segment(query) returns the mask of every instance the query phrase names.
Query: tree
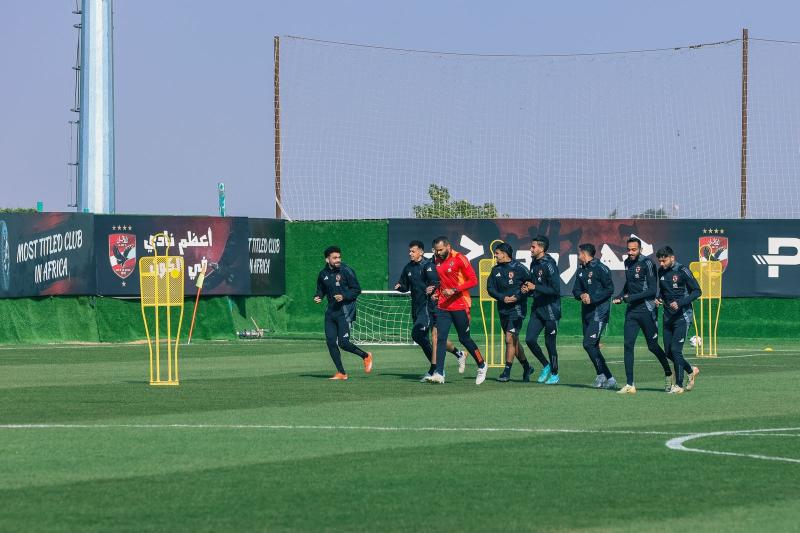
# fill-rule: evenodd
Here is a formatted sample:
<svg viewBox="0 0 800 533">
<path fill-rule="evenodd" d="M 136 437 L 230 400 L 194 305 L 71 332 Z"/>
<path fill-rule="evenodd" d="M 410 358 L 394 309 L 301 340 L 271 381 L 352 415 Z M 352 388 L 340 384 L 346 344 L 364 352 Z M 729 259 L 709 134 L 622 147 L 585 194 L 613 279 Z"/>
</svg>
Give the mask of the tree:
<svg viewBox="0 0 800 533">
<path fill-rule="evenodd" d="M 472 204 L 465 200 L 452 200 L 450 193 L 447 187 L 434 184 L 430 184 L 428 190 L 431 201 L 430 203 L 413 206 L 414 214 L 415 218 L 425 219 L 434 218 L 498 218 L 497 209 L 493 203 L 486 203 L 481 206 Z"/>
<path fill-rule="evenodd" d="M 0 213 L 36 213 L 37 211 L 36 209 L 32 208 L 0 208 Z"/>
<path fill-rule="evenodd" d="M 642 213 L 633 215 L 632 218 L 635 219 L 664 219 L 669 218 L 669 214 L 665 211 L 663 207 L 656 208 L 658 209 L 652 208 L 646 210 Z"/>
</svg>

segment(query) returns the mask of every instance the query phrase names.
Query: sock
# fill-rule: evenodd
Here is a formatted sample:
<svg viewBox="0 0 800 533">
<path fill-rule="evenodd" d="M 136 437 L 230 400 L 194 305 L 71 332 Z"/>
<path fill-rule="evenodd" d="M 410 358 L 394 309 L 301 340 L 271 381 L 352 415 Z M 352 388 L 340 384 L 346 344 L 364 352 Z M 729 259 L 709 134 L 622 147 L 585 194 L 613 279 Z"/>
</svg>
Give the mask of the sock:
<svg viewBox="0 0 800 533">
<path fill-rule="evenodd" d="M 458 348 L 457 348 L 454 346 L 452 350 L 447 350 L 451 353 L 457 356 L 458 356 L 459 352 Z"/>
<path fill-rule="evenodd" d="M 525 360 L 521 361 L 522 366 L 525 371 L 528 371 L 530 368 L 530 363 L 529 363 L 526 358 Z"/>
<path fill-rule="evenodd" d="M 478 366 L 478 367 L 482 368 L 485 366 L 485 362 L 479 349 L 475 349 L 474 353 L 472 353 L 473 358 Z"/>
<path fill-rule="evenodd" d="M 513 362 L 506 362 L 505 366 L 505 370 L 510 372 L 512 368 L 513 364 Z"/>
<path fill-rule="evenodd" d="M 435 364 L 431 364 L 429 369 L 428 374 L 432 375 L 436 370 L 436 366 Z"/>
</svg>

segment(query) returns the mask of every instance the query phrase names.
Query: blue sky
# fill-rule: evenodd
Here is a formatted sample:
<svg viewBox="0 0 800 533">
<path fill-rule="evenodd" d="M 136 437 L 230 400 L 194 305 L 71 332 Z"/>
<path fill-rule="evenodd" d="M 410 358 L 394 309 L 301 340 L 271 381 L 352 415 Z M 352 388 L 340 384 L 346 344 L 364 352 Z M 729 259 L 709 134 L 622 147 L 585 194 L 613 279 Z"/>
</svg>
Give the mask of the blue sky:
<svg viewBox="0 0 800 533">
<path fill-rule="evenodd" d="M 800 40 L 800 5 L 795 2 L 694 1 L 652 2 L 631 1 L 589 2 L 502 2 L 408 1 L 391 3 L 370 1 L 317 2 L 119 0 L 115 2 L 116 149 L 117 211 L 135 213 L 215 214 L 217 182 L 224 179 L 228 192 L 228 214 L 248 216 L 273 216 L 272 35 L 279 34 L 406 48 L 483 53 L 541 54 L 656 48 L 737 38 L 746 25 L 754 37 Z M 68 195 L 66 175 L 67 147 L 67 120 L 72 118 L 73 65 L 76 39 L 72 1 L 30 0 L 4 4 L 4 27 L 0 35 L 4 74 L 0 90 L 3 120 L 0 129 L 0 207 L 33 206 L 42 199 L 47 210 L 66 212 Z"/>
</svg>

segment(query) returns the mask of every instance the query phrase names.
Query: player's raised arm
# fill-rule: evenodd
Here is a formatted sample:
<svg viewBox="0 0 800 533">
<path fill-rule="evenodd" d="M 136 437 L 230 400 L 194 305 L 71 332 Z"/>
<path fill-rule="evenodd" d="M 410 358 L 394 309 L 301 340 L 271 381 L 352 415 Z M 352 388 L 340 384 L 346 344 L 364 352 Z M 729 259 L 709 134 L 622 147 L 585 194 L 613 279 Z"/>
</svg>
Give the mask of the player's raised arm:
<svg viewBox="0 0 800 533">
<path fill-rule="evenodd" d="M 352 268 L 346 265 L 342 265 L 342 273 L 346 282 L 343 286 L 342 290 L 342 294 L 345 302 L 350 303 L 355 301 L 361 293 L 362 291 L 355 272 Z"/>
<path fill-rule="evenodd" d="M 409 268 L 407 264 L 403 269 L 399 278 L 394 288 L 400 292 L 407 292 L 411 289 L 408 283 L 409 272 Z"/>
<path fill-rule="evenodd" d="M 322 280 L 322 273 L 320 273 L 317 278 L 316 285 L 316 289 L 314 299 L 317 303 L 321 303 L 322 299 L 326 295 L 325 287 Z"/>
<path fill-rule="evenodd" d="M 582 294 L 586 293 L 586 288 L 583 282 L 583 277 L 579 274 L 575 279 L 573 286 L 572 292 L 573 296 L 576 300 L 582 300 Z"/>
<path fill-rule="evenodd" d="M 525 300 L 529 294 L 527 294 L 522 291 L 522 287 L 527 283 L 532 281 L 531 274 L 527 267 L 523 263 L 515 261 L 515 275 L 519 280 L 519 288 L 513 296 L 519 301 Z"/>
<path fill-rule="evenodd" d="M 469 260 L 465 255 L 459 255 L 458 258 L 461 262 L 460 270 L 464 277 L 463 281 L 455 288 L 459 291 L 466 291 L 478 285 L 478 280 L 474 270 Z"/>
<path fill-rule="evenodd" d="M 438 289 L 440 285 L 440 279 L 437 272 L 435 264 L 433 260 L 428 260 L 426 264 L 425 268 L 423 272 L 423 278 L 426 284 L 426 288 L 432 288 L 428 294 L 432 296 Z"/>
<path fill-rule="evenodd" d="M 500 290 L 498 283 L 499 278 L 498 276 L 499 272 L 496 266 L 495 266 L 490 273 L 487 282 L 487 293 L 493 298 L 499 301 L 503 301 L 504 295 Z"/>
<path fill-rule="evenodd" d="M 683 307 L 688 305 L 695 300 L 701 297 L 702 291 L 695 277 L 687 267 L 681 266 L 680 270 L 685 279 L 687 292 L 678 302 L 679 306 Z"/>
<path fill-rule="evenodd" d="M 550 262 L 544 262 L 543 267 L 547 269 L 548 275 L 544 282 L 546 283 L 537 284 L 534 292 L 534 296 L 541 295 L 539 296 L 552 295 L 560 295 L 560 280 L 558 272 Z"/>
<path fill-rule="evenodd" d="M 612 297 L 614 290 L 613 280 L 609 269 L 604 265 L 601 262 L 597 271 L 599 275 L 599 282 L 602 289 L 596 295 L 596 303 L 601 303 L 607 301 Z"/>
</svg>

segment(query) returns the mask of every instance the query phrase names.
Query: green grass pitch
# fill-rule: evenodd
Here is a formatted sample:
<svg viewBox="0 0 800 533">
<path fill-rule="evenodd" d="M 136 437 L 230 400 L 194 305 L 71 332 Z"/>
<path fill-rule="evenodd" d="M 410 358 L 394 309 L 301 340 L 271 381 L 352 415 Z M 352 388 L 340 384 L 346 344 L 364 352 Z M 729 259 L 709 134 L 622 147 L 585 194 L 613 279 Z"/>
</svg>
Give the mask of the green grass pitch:
<svg viewBox="0 0 800 533">
<path fill-rule="evenodd" d="M 474 386 L 474 362 L 459 376 L 451 356 L 444 386 L 416 383 L 426 366 L 420 350 L 410 347 L 374 347 L 375 371 L 367 377 L 355 355 L 343 354 L 350 381 L 328 382 L 333 369 L 322 341 L 277 340 L 200 344 L 182 348 L 180 388 L 157 388 L 146 385 L 146 345 L 0 347 L 0 531 L 260 530 L 265 531 L 470 531 L 503 530 L 688 531 L 795 530 L 800 520 L 800 353 L 792 342 L 721 339 L 720 359 L 691 361 L 702 368 L 696 391 L 679 396 L 665 395 L 658 365 L 641 340 L 637 352 L 637 396 L 623 396 L 587 387 L 595 376 L 576 339 L 561 339 L 561 385 L 521 384 L 518 364 L 510 384 L 496 383 L 499 370 L 492 369 L 484 386 Z M 624 380 L 620 341 L 611 340 L 604 349 L 615 375 Z M 693 433 L 729 432 L 690 439 L 682 445 L 702 452 L 669 448 L 666 443 Z"/>
</svg>

